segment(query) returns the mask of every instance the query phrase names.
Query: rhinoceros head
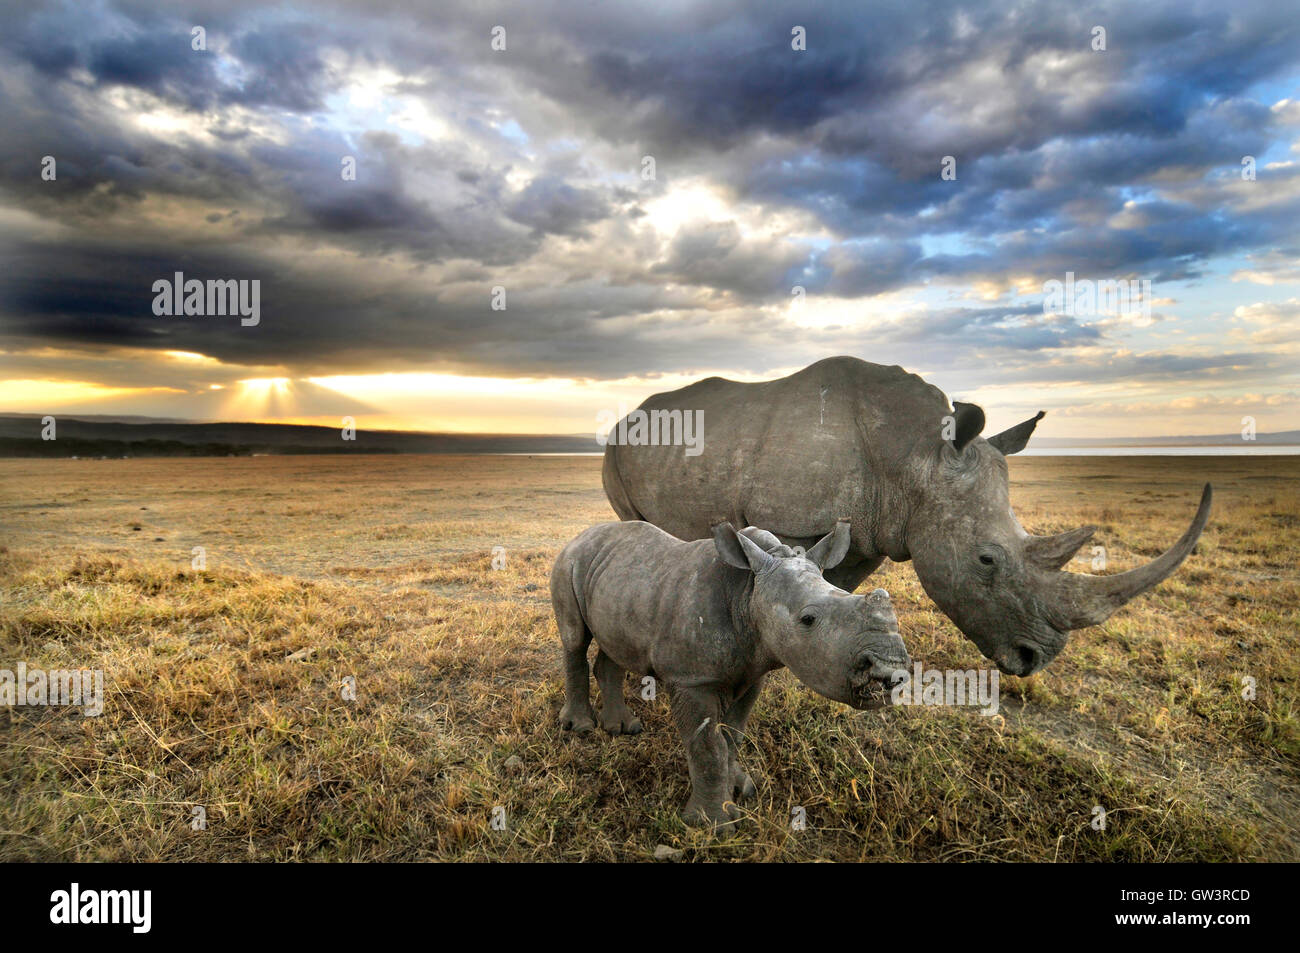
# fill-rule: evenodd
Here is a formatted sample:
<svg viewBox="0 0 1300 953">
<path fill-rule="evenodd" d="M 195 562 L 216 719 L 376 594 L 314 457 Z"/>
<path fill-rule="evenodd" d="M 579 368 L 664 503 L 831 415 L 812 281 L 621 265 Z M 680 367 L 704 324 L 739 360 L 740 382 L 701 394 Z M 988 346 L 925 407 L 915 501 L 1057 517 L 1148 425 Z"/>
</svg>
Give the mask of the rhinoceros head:
<svg viewBox="0 0 1300 953">
<path fill-rule="evenodd" d="M 1126 602 L 1164 580 L 1191 552 L 1207 521 L 1212 489 L 1207 483 L 1191 526 L 1171 549 L 1142 567 L 1114 575 L 1071 573 L 1061 569 L 1095 533 L 1093 525 L 1052 536 L 1033 536 L 1023 529 L 1010 509 L 1006 455 L 1022 450 L 1042 414 L 988 439 L 977 438 L 984 425 L 984 411 L 972 404 L 954 402 L 954 436 L 937 442 L 922 475 L 920 499 L 907 523 L 907 544 L 918 576 L 928 595 L 1003 673 L 1026 676 L 1040 670 L 1062 650 L 1070 631 L 1101 623 Z"/>
<path fill-rule="evenodd" d="M 748 614 L 766 652 L 786 666 L 805 684 L 826 697 L 860 708 L 875 708 L 885 704 L 895 671 L 909 669 L 910 663 L 887 592 L 879 588 L 867 596 L 855 596 L 828 583 L 821 573 L 842 561 L 850 544 L 850 523 L 842 521 L 805 554 L 781 545 L 774 536 L 750 527 L 738 534 L 729 522 L 714 525 L 713 533 L 718 556 L 729 565 L 755 574 Z M 771 542 L 767 550 L 753 540 Z"/>
</svg>

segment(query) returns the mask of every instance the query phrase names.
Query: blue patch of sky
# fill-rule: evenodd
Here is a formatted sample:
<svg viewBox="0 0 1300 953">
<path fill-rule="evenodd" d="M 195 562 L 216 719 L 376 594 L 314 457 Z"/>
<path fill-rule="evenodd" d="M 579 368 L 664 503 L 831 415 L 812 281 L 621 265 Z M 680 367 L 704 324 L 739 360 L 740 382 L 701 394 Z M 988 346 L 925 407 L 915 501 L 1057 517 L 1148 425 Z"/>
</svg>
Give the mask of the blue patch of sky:
<svg viewBox="0 0 1300 953">
<path fill-rule="evenodd" d="M 1300 102 L 1300 72 L 1293 72 L 1283 77 L 1267 80 L 1253 85 L 1244 94 L 1246 98 L 1253 99 L 1269 107 L 1284 99 Z M 1271 162 L 1294 160 L 1294 155 L 1290 149 L 1293 136 L 1284 135 L 1271 143 L 1262 154 L 1255 157 L 1259 168 Z"/>
<path fill-rule="evenodd" d="M 1248 88 L 1244 93 L 1245 97 L 1253 99 L 1270 106 L 1283 99 L 1300 100 L 1300 72 L 1292 72 L 1282 77 L 1272 78 L 1257 83 Z"/>
<path fill-rule="evenodd" d="M 515 119 L 511 118 L 496 125 L 497 132 L 503 137 L 515 144 L 522 146 L 530 143 L 530 138 Z"/>
<path fill-rule="evenodd" d="M 976 254 L 979 250 L 965 233 L 957 232 L 925 234 L 919 235 L 919 242 L 924 256 L 948 255 L 957 256 Z"/>
</svg>

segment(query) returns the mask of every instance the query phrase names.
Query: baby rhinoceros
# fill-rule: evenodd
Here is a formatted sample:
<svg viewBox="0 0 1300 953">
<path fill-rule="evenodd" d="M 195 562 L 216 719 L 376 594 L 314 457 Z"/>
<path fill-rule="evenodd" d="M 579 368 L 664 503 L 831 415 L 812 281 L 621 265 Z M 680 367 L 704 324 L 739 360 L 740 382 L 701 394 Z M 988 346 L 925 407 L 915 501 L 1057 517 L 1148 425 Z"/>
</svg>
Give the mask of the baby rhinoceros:
<svg viewBox="0 0 1300 953">
<path fill-rule="evenodd" d="M 734 800 L 755 795 L 753 782 L 737 761 L 737 743 L 768 672 L 787 665 L 802 682 L 826 697 L 863 709 L 885 705 L 892 674 L 911 665 L 887 593 L 881 589 L 858 597 L 828 584 L 821 573 L 843 559 L 850 542 L 850 525 L 844 520 L 805 554 L 782 545 L 771 533 L 751 527 L 738 534 L 729 522 L 715 525 L 712 540 L 684 542 L 643 521 L 594 525 L 565 546 L 551 574 L 551 593 L 564 653 L 566 701 L 560 716 L 561 727 L 584 733 L 595 726 L 589 696 L 588 645 L 596 639 L 595 674 L 602 692 L 601 726 L 610 733 L 637 733 L 642 727 L 623 701 L 624 670 L 653 677 L 669 692 L 674 720 L 686 749 L 692 790 L 684 812 L 687 822 L 729 827 L 740 816 Z"/>
</svg>

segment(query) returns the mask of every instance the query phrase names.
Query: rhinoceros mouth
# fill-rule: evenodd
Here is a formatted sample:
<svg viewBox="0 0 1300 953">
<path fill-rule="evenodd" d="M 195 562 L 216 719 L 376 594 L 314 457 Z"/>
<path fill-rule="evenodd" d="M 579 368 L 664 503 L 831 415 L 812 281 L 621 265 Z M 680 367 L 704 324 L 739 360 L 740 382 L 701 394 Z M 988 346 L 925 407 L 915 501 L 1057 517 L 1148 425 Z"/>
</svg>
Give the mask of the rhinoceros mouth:
<svg viewBox="0 0 1300 953">
<path fill-rule="evenodd" d="M 860 682 L 856 682 L 851 686 L 852 690 L 853 706 L 860 710 L 875 710 L 889 705 L 892 683 L 886 679 L 872 677 Z"/>
</svg>

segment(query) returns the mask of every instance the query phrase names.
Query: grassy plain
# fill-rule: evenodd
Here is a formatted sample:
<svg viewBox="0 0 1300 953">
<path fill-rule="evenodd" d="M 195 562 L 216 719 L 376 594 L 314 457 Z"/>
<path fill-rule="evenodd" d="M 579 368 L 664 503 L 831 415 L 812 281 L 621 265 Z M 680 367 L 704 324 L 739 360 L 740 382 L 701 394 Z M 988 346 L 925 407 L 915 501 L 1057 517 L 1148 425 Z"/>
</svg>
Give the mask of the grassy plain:
<svg viewBox="0 0 1300 953">
<path fill-rule="evenodd" d="M 565 736 L 554 723 L 563 690 L 546 580 L 557 549 L 585 526 L 613 517 L 600 489 L 599 458 L 498 456 L 321 456 L 150 460 L 0 460 L 0 668 L 103 668 L 107 697 L 102 717 L 56 708 L 0 708 L 0 860 L 638 860 L 666 843 L 693 860 L 999 860 L 1124 861 L 1300 859 L 1300 570 L 1300 471 L 1295 457 L 1012 458 L 1012 500 L 1025 526 L 1044 533 L 1097 522 L 1112 572 L 1138 565 L 1174 541 L 1190 519 L 1203 481 L 1216 484 L 1215 510 L 1197 551 L 1174 577 L 1097 628 L 1079 632 L 1049 669 L 1029 679 L 1002 678 L 1001 715 L 984 718 L 973 709 L 897 709 L 861 714 L 816 696 L 780 671 L 757 705 L 742 755 L 760 790 L 743 830 L 726 838 L 684 828 L 677 815 L 689 782 L 665 698 L 630 703 L 647 727 L 639 737 Z M 982 667 L 979 653 L 927 599 L 909 565 L 886 564 L 869 582 L 891 591 L 912 656 L 940 669 Z M 793 808 L 806 809 L 807 829 L 791 829 Z M 488 824 L 496 806 L 505 808 L 506 830 Z M 1106 809 L 1106 829 L 1093 829 L 1094 805 Z M 194 546 L 204 548 L 207 569 L 192 568 Z M 355 702 L 340 697 L 347 677 L 355 678 Z M 492 569 L 494 546 L 504 547 L 505 568 Z M 1243 678 L 1254 679 L 1255 698 L 1242 698 Z"/>
</svg>

